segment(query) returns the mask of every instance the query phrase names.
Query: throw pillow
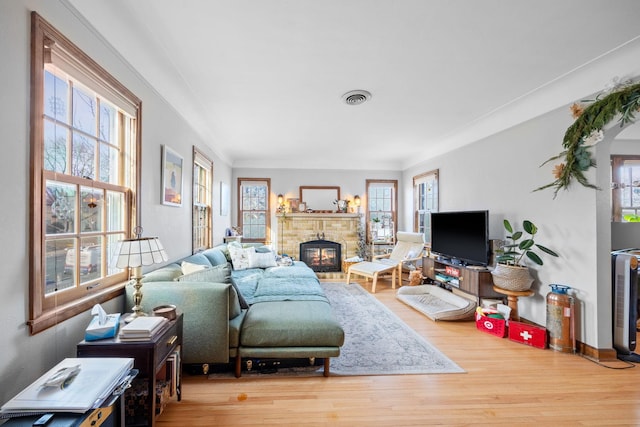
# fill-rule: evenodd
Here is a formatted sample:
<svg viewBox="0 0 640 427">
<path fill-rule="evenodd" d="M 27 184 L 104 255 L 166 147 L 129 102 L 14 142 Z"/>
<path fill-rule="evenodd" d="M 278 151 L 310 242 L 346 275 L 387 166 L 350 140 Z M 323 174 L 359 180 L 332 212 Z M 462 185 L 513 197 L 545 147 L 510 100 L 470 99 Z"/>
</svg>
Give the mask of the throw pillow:
<svg viewBox="0 0 640 427">
<path fill-rule="evenodd" d="M 227 263 L 223 265 L 220 265 L 195 271 L 181 276 L 176 279 L 178 281 L 209 282 L 220 283 L 230 283 L 230 269 Z"/>
<path fill-rule="evenodd" d="M 182 273 L 185 274 L 189 274 L 198 271 L 203 270 L 207 268 L 207 266 L 205 265 L 196 264 L 184 261 L 181 263 Z"/>
<path fill-rule="evenodd" d="M 275 255 L 271 252 L 265 253 L 249 252 L 248 255 L 249 264 L 249 268 L 265 268 L 278 266 L 275 259 Z"/>
<path fill-rule="evenodd" d="M 232 242 L 228 244 L 229 253 L 231 257 L 232 263 L 234 270 L 243 270 L 249 268 L 249 263 L 248 254 L 255 251 L 254 247 L 244 248 L 237 242 Z"/>
</svg>

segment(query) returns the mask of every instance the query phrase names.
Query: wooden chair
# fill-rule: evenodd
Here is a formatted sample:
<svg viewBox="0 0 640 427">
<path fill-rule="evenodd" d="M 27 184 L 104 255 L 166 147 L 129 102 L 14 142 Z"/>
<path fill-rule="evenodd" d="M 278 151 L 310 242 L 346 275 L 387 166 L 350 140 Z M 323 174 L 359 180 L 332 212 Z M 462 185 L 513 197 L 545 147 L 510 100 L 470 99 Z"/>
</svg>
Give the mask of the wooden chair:
<svg viewBox="0 0 640 427">
<path fill-rule="evenodd" d="M 397 266 L 396 274 L 399 286 L 402 286 L 402 275 L 403 269 L 411 270 L 404 266 L 412 264 L 417 268 L 417 261 L 421 259 L 424 251 L 424 237 L 422 233 L 408 232 L 398 232 L 396 238 L 396 244 L 391 252 L 387 254 L 373 256 L 371 261 Z"/>
</svg>

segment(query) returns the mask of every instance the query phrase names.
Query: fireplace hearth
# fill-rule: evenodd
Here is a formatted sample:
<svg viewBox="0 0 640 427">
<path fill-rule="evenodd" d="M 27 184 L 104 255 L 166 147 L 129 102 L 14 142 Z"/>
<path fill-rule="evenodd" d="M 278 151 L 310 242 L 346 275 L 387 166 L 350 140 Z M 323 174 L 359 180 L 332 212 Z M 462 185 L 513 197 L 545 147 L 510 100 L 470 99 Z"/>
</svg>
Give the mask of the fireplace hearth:
<svg viewBox="0 0 640 427">
<path fill-rule="evenodd" d="M 300 260 L 306 263 L 310 268 L 316 272 L 341 272 L 341 245 L 342 244 L 322 239 L 304 242 L 300 244 Z"/>
</svg>

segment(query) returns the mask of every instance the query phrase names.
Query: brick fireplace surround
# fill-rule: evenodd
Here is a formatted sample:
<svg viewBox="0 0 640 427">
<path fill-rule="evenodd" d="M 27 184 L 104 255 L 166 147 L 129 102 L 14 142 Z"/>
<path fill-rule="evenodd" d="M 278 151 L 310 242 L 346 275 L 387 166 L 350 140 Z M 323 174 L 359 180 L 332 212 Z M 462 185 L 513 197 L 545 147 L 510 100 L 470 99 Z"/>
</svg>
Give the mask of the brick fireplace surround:
<svg viewBox="0 0 640 427">
<path fill-rule="evenodd" d="M 279 215 L 277 219 L 278 224 L 277 237 L 277 243 L 280 253 L 285 253 L 299 261 L 300 257 L 299 248 L 300 243 L 321 238 L 336 242 L 341 244 L 342 259 L 353 257 L 357 254 L 358 234 L 358 223 L 361 219 L 362 214 L 350 213 L 287 213 L 284 217 Z"/>
</svg>

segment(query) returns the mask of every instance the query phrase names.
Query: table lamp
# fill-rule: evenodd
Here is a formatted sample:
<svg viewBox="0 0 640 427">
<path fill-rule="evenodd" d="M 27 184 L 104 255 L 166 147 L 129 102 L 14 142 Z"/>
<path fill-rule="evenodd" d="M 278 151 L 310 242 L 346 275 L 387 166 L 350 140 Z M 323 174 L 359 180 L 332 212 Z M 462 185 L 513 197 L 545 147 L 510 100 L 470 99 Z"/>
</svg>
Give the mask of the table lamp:
<svg viewBox="0 0 640 427">
<path fill-rule="evenodd" d="M 157 237 L 142 237 L 142 227 L 139 226 L 134 229 L 135 238 L 119 241 L 116 253 L 115 266 L 122 269 L 127 268 L 132 269 L 132 273 L 131 278 L 135 280 L 133 297 L 134 299 L 134 305 L 132 308 L 132 314 L 125 319 L 126 324 L 138 317 L 146 316 L 141 306 L 142 297 L 143 295 L 141 290 L 142 286 L 141 280 L 143 276 L 141 273 L 142 266 L 146 266 L 155 264 L 159 264 L 168 260 L 167 255 L 160 241 Z"/>
</svg>

